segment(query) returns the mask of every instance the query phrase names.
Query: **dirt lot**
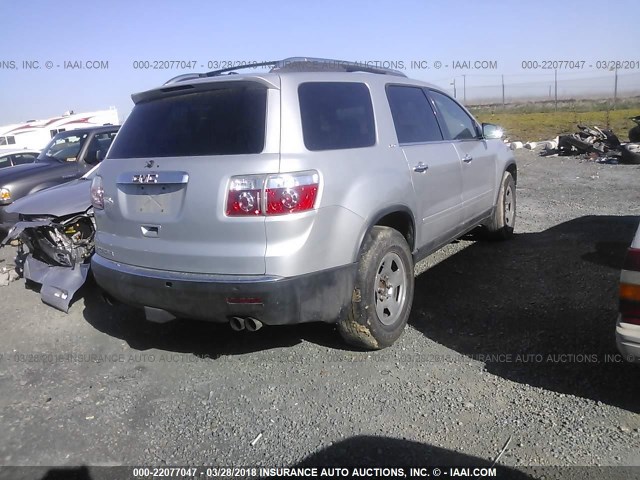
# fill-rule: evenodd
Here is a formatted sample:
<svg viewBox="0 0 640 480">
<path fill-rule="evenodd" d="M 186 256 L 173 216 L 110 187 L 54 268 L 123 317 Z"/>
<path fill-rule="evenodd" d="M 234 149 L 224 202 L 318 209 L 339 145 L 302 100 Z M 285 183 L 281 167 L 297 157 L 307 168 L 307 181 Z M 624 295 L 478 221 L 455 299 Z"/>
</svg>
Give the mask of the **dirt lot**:
<svg viewBox="0 0 640 480">
<path fill-rule="evenodd" d="M 518 216 L 515 239 L 505 243 L 487 243 L 464 238 L 417 266 L 418 276 L 410 326 L 395 346 L 377 353 L 346 349 L 331 325 L 264 328 L 257 333 L 233 332 L 228 326 L 189 322 L 160 325 L 146 323 L 138 311 L 102 304 L 94 285 L 84 289 L 67 316 L 41 303 L 37 292 L 25 288 L 22 279 L 0 289 L 0 465 L 169 465 L 284 466 L 318 464 L 490 464 L 511 437 L 499 463 L 521 471 L 526 466 L 565 466 L 569 465 L 640 466 L 640 400 L 637 387 L 640 369 L 623 361 L 616 353 L 614 337 L 619 270 L 640 216 L 640 166 L 601 165 L 574 158 L 542 158 L 531 152 L 518 150 Z M 12 259 L 12 249 L 3 249 L 0 262 Z"/>
</svg>

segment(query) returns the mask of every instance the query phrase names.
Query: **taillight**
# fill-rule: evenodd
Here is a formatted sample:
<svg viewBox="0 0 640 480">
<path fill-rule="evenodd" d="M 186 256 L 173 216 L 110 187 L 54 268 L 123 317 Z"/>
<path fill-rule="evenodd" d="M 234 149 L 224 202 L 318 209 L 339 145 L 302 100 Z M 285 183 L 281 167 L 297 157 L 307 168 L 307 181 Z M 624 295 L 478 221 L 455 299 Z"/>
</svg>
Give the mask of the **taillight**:
<svg viewBox="0 0 640 480">
<path fill-rule="evenodd" d="M 319 174 L 315 171 L 271 175 L 252 175 L 231 177 L 227 198 L 226 216 L 239 216 L 280 215 L 306 211 L 314 209 L 319 187 Z"/>
<path fill-rule="evenodd" d="M 248 175 L 250 176 L 232 177 L 229 188 L 227 201 L 226 214 L 229 216 L 253 216 L 260 215 L 262 211 L 261 201 L 262 199 L 262 192 L 265 178 L 264 176 Z"/>
<path fill-rule="evenodd" d="M 634 271 L 640 271 L 640 249 L 633 248 L 629 248 L 627 252 L 623 266 L 623 270 Z"/>
<path fill-rule="evenodd" d="M 96 209 L 104 210 L 104 193 L 101 176 L 96 175 L 92 181 L 90 193 L 92 206 Z"/>
<path fill-rule="evenodd" d="M 640 249 L 633 248 L 629 248 L 625 260 L 621 277 L 619 292 L 619 301 L 620 299 L 619 309 L 623 322 L 640 325 Z"/>
<path fill-rule="evenodd" d="M 290 213 L 300 212 L 313 209 L 314 207 L 319 185 L 319 175 L 315 172 L 301 172 L 301 173 L 273 176 L 267 177 L 266 188 L 266 215 L 280 215 Z"/>
</svg>

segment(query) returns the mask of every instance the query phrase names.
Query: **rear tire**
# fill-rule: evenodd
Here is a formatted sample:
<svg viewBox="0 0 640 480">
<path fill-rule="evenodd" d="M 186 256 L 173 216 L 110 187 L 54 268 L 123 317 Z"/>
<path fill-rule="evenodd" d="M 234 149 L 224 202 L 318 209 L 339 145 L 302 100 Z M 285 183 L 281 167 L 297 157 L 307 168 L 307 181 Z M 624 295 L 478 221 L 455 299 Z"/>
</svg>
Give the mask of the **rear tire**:
<svg viewBox="0 0 640 480">
<path fill-rule="evenodd" d="M 507 171 L 504 174 L 500 186 L 497 203 L 491 220 L 486 226 L 489 237 L 493 239 L 504 240 L 511 238 L 513 235 L 516 216 L 516 186 L 515 181 L 511 173 Z"/>
<path fill-rule="evenodd" d="M 376 350 L 390 346 L 400 337 L 408 321 L 414 294 L 414 268 L 412 256 L 405 239 L 398 231 L 388 227 L 375 226 L 367 236 L 362 247 L 351 307 L 347 317 L 339 320 L 337 326 L 342 337 L 349 344 L 367 349 Z"/>
<path fill-rule="evenodd" d="M 640 164 L 640 143 L 631 143 L 620 146 L 621 154 L 621 163 L 628 164 Z"/>
</svg>

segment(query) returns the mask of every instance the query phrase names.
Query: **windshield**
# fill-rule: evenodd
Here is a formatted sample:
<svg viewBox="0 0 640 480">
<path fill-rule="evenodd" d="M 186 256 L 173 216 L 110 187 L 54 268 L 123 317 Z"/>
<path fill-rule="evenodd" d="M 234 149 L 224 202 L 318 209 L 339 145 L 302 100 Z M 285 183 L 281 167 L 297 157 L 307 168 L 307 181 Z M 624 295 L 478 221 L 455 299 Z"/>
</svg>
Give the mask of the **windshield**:
<svg viewBox="0 0 640 480">
<path fill-rule="evenodd" d="M 42 151 L 38 157 L 38 160 L 56 160 L 62 162 L 70 162 L 77 161 L 77 157 L 84 143 L 88 136 L 88 133 L 79 133 L 72 131 L 57 134 Z"/>
</svg>

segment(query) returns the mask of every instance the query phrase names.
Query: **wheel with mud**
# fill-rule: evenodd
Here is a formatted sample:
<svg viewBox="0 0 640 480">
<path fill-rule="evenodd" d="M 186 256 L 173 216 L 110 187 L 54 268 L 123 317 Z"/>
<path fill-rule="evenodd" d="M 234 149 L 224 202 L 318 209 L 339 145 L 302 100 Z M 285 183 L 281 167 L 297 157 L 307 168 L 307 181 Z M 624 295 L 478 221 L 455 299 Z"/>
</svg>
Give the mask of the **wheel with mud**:
<svg viewBox="0 0 640 480">
<path fill-rule="evenodd" d="M 511 238 L 513 234 L 516 217 L 516 186 L 514 178 L 510 172 L 505 172 L 500 185 L 500 189 L 492 218 L 486 226 L 486 229 L 490 238 L 503 240 Z"/>
<path fill-rule="evenodd" d="M 347 317 L 339 320 L 337 326 L 342 337 L 350 344 L 367 349 L 381 349 L 392 345 L 401 335 L 407 323 L 413 299 L 414 287 L 414 268 L 412 256 L 405 238 L 396 230 L 388 227 L 375 226 L 367 236 L 361 251 L 352 304 Z"/>
</svg>

